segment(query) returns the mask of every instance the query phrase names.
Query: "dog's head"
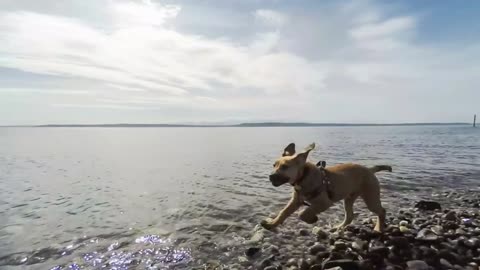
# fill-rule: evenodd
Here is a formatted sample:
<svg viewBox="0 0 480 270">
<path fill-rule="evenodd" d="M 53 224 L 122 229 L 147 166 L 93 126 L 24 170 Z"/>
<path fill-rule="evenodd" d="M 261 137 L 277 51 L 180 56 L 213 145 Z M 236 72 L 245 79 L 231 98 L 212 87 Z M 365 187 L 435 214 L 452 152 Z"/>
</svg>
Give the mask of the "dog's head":
<svg viewBox="0 0 480 270">
<path fill-rule="evenodd" d="M 290 143 L 284 150 L 281 158 L 278 159 L 274 164 L 274 169 L 270 175 L 269 178 L 273 186 L 277 187 L 283 184 L 288 183 L 293 184 L 302 173 L 308 156 L 309 152 L 315 148 L 315 144 L 313 143 L 308 146 L 301 153 L 296 153 L 294 143 Z"/>
</svg>

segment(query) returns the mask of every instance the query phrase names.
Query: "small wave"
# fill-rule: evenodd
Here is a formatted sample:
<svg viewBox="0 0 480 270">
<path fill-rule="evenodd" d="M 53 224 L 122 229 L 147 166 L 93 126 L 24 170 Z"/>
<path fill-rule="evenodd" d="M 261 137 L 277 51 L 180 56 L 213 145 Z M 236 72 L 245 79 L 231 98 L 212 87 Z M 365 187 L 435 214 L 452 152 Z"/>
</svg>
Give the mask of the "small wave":
<svg viewBox="0 0 480 270">
<path fill-rule="evenodd" d="M 106 239 L 99 236 L 86 238 L 63 247 L 47 247 L 36 251 L 15 253 L 0 257 L 0 266 L 13 266 L 32 265 L 39 264 L 51 259 L 56 260 L 63 258 L 69 259 L 73 256 L 75 257 L 69 262 L 49 268 L 52 270 L 73 269 L 98 269 L 102 268 L 119 269 L 130 269 L 137 266 L 142 266 L 145 268 L 163 268 L 178 265 L 186 265 L 193 259 L 189 248 L 175 246 L 170 239 L 158 235 L 150 234 L 146 235 L 142 235 L 128 241 L 104 243 Z M 109 238 L 119 238 L 118 234 L 114 236 L 106 235 Z"/>
</svg>

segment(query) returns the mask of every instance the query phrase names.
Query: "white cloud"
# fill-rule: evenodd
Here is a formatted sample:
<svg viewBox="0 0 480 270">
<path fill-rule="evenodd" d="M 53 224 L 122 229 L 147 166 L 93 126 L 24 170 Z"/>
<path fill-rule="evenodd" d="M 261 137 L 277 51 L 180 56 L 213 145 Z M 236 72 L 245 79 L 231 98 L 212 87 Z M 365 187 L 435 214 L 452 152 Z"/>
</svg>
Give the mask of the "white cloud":
<svg viewBox="0 0 480 270">
<path fill-rule="evenodd" d="M 60 95 L 91 95 L 92 93 L 93 92 L 83 90 L 69 89 L 48 89 L 28 88 L 0 88 L 0 93 L 5 93 L 26 94 L 30 94 L 35 93 L 39 94 Z"/>
<path fill-rule="evenodd" d="M 125 3 L 117 5 L 112 3 L 112 14 L 121 15 L 129 23 L 111 32 L 95 29 L 81 22 L 66 18 L 28 12 L 10 13 L 3 16 L 0 24 L 8 30 L 4 35 L 6 43 L 5 49 L 8 53 L 0 58 L 0 62 L 2 66 L 38 73 L 77 77 L 102 81 L 117 88 L 134 91 L 145 90 L 162 92 L 171 95 L 185 95 L 191 90 L 199 90 L 210 91 L 217 90 L 213 83 L 228 85 L 231 89 L 254 88 L 266 91 L 279 91 L 300 90 L 310 82 L 310 74 L 315 73 L 306 60 L 287 53 L 270 53 L 270 49 L 275 46 L 277 39 L 274 34 L 259 35 L 257 40 L 246 46 L 237 45 L 228 41 L 206 39 L 200 36 L 183 34 L 161 26 L 148 18 L 157 13 L 163 24 L 163 14 L 173 15 L 172 8 L 157 5 L 128 2 L 128 9 L 124 7 Z M 146 19 L 141 21 L 129 20 L 141 16 L 141 12 L 147 14 Z M 291 65 L 295 65 L 295 83 L 292 77 Z M 37 46 L 30 46 L 34 41 Z M 131 10 L 130 14 L 124 10 Z"/>
<path fill-rule="evenodd" d="M 415 27 L 415 20 L 411 17 L 404 16 L 406 17 L 400 17 L 392 18 L 382 22 L 372 23 L 363 24 L 351 30 L 351 36 L 357 39 L 362 39 L 377 38 L 394 34 L 403 33 Z"/>
<path fill-rule="evenodd" d="M 109 0 L 109 7 L 111 12 L 111 16 L 115 26 L 125 27 L 129 28 L 133 26 L 160 26 L 168 20 L 176 17 L 181 10 L 180 6 L 172 5 L 165 5 L 155 4 L 148 0 L 144 0 L 139 2 Z"/>
<path fill-rule="evenodd" d="M 480 54 L 479 46 L 470 46 L 467 51 L 460 45 L 454 44 L 447 49 L 427 43 L 416 42 L 419 19 L 411 14 L 397 14 L 385 11 L 383 7 L 371 1 L 363 2 L 352 1 L 351 5 L 335 6 L 331 11 L 320 10 L 316 13 L 283 13 L 269 9 L 253 9 L 245 12 L 252 21 L 229 22 L 247 27 L 248 31 L 242 35 L 230 32 L 220 34 L 201 35 L 177 27 L 176 22 L 182 13 L 183 7 L 150 2 L 104 0 L 101 5 L 107 18 L 97 22 L 85 19 L 25 10 L 11 10 L 0 13 L 0 67 L 85 82 L 85 86 L 57 84 L 49 91 L 30 91 L 38 85 L 34 82 L 26 86 L 4 86 L 2 97 L 16 89 L 33 94 L 61 92 L 62 99 L 44 101 L 56 108 L 88 108 L 150 110 L 169 108 L 171 115 L 161 115 L 157 122 L 176 120 L 176 111 L 189 109 L 199 111 L 195 116 L 203 120 L 202 112 L 216 112 L 219 117 L 232 118 L 249 115 L 253 118 L 264 118 L 310 121 L 389 121 L 394 119 L 378 108 L 376 112 L 368 106 L 386 104 L 399 121 L 416 121 L 405 118 L 405 105 L 419 115 L 422 109 L 431 112 L 451 100 L 438 98 L 453 88 L 457 90 L 455 97 L 464 97 L 471 87 L 480 82 L 476 75 L 480 66 L 468 56 Z M 414 102 L 401 106 L 399 101 L 424 97 L 431 96 L 435 106 L 423 106 Z M 347 106 L 352 118 L 345 117 L 342 106 Z M 458 58 L 470 64 L 458 65 Z M 464 106 L 458 109 L 466 111 L 470 107 Z M 103 122 L 118 122 L 106 118 Z M 370 112 L 364 115 L 356 111 Z M 254 24 L 259 20 L 263 25 Z"/>
<path fill-rule="evenodd" d="M 76 104 L 62 103 L 58 104 L 56 103 L 51 105 L 54 107 L 69 108 L 74 108 L 89 109 L 93 108 L 98 109 L 109 109 L 128 110 L 145 110 L 148 108 L 137 106 L 139 107 L 131 106 L 118 105 L 104 104 Z"/>
<path fill-rule="evenodd" d="M 288 20 L 288 17 L 282 13 L 277 11 L 266 9 L 259 9 L 254 12 L 254 14 L 255 18 L 260 21 L 269 25 L 277 27 L 283 26 Z"/>
</svg>

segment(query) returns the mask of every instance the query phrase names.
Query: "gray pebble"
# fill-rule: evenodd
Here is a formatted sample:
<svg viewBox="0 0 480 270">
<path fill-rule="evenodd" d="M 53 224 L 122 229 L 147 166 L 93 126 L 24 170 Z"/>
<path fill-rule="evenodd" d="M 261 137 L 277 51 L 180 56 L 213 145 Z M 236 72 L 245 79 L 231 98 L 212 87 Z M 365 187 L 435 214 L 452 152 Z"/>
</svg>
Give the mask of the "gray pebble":
<svg viewBox="0 0 480 270">
<path fill-rule="evenodd" d="M 409 242 L 407 238 L 405 237 L 391 237 L 390 241 L 389 242 L 392 246 L 400 248 L 408 248 L 409 246 Z"/>
<path fill-rule="evenodd" d="M 292 258 L 288 260 L 286 264 L 287 267 L 293 266 L 297 266 L 297 260 L 294 258 Z"/>
<path fill-rule="evenodd" d="M 347 249 L 347 245 L 344 241 L 338 240 L 339 241 L 335 241 L 334 246 L 334 250 L 343 250 Z"/>
<path fill-rule="evenodd" d="M 399 226 L 408 226 L 409 223 L 407 222 L 409 221 L 403 220 L 401 222 L 400 220 Z"/>
<path fill-rule="evenodd" d="M 324 269 L 328 269 L 339 266 L 341 269 L 359 269 L 359 266 L 357 261 L 350 260 L 346 259 L 340 259 L 338 260 L 328 260 L 323 264 Z"/>
<path fill-rule="evenodd" d="M 338 253 L 331 253 L 327 251 L 322 251 L 324 252 L 319 252 L 316 256 L 315 260 L 318 264 L 319 263 L 323 262 L 326 258 L 331 258 L 329 257 L 335 256 L 335 258 L 339 258 L 341 257 L 334 255 Z"/>
<path fill-rule="evenodd" d="M 421 260 L 411 260 L 413 261 L 408 261 L 407 264 L 409 270 L 429 270 L 429 267 L 427 263 Z"/>
<path fill-rule="evenodd" d="M 438 236 L 431 230 L 427 228 L 426 228 L 419 231 L 416 237 L 417 240 L 428 241 L 434 241 L 438 240 Z"/>
<path fill-rule="evenodd" d="M 317 237 L 317 239 L 321 240 L 329 238 L 328 237 L 328 233 L 327 233 L 320 228 L 320 227 L 317 226 L 312 229 L 312 233 Z"/>
<path fill-rule="evenodd" d="M 299 231 L 299 235 L 304 236 L 308 236 L 310 234 L 309 230 L 306 229 L 302 229 Z"/>
<path fill-rule="evenodd" d="M 426 222 L 427 220 L 424 218 L 417 218 L 413 220 L 412 223 L 414 225 L 420 225 Z"/>
<path fill-rule="evenodd" d="M 300 259 L 298 265 L 299 265 L 299 269 L 302 270 L 306 270 L 310 269 L 310 265 L 306 259 Z"/>
<path fill-rule="evenodd" d="M 308 247 L 312 247 L 311 246 L 315 245 L 316 242 L 314 241 L 309 241 L 304 244 Z"/>
<path fill-rule="evenodd" d="M 261 269 L 265 269 L 267 266 L 271 266 L 273 262 L 275 259 L 275 257 L 273 256 L 267 258 L 262 261 L 261 260 L 260 267 Z"/>
<path fill-rule="evenodd" d="M 355 240 L 352 244 L 352 248 L 358 251 L 363 251 L 365 248 L 367 244 L 367 242 L 359 239 Z"/>
<path fill-rule="evenodd" d="M 382 257 L 387 257 L 389 253 L 390 249 L 384 246 L 377 246 L 369 249 L 369 254 L 373 254 L 380 255 Z"/>
<path fill-rule="evenodd" d="M 456 221 L 457 219 L 457 215 L 455 211 L 450 211 L 442 217 L 446 220 L 452 221 Z"/>
<path fill-rule="evenodd" d="M 233 264 L 227 267 L 229 268 L 227 269 L 232 270 L 240 270 L 244 268 L 239 264 Z"/>
<path fill-rule="evenodd" d="M 316 244 L 310 248 L 309 247 L 309 252 L 311 255 L 315 255 L 320 252 L 325 251 L 326 251 L 326 247 L 323 245 L 319 243 L 317 244 Z"/>
<path fill-rule="evenodd" d="M 276 255 L 278 255 L 280 252 L 278 247 L 274 245 L 271 245 L 267 247 L 266 250 L 267 251 L 271 254 Z"/>
<path fill-rule="evenodd" d="M 215 260 L 210 260 L 206 262 L 206 269 L 218 269 L 222 266 L 220 266 L 220 262 Z"/>
<path fill-rule="evenodd" d="M 462 220 L 462 224 L 470 227 L 471 226 L 473 225 L 473 220 L 470 218 L 463 218 Z"/>
<path fill-rule="evenodd" d="M 346 233 L 345 231 L 344 237 L 348 238 L 349 239 L 353 238 L 355 235 L 353 232 L 347 231 Z"/>
<path fill-rule="evenodd" d="M 450 250 L 442 249 L 441 251 L 440 249 L 438 256 L 441 258 L 443 258 L 450 262 L 450 263 L 455 264 L 461 261 L 461 259 L 458 254 L 457 254 L 452 250 L 454 249 Z"/>
<path fill-rule="evenodd" d="M 411 230 L 406 226 L 400 226 L 399 229 L 399 231 L 405 234 L 406 233 L 411 233 Z"/>
<path fill-rule="evenodd" d="M 258 247 L 251 247 L 247 249 L 245 253 L 247 256 L 251 257 L 257 254 L 260 250 L 260 248 Z"/>
<path fill-rule="evenodd" d="M 432 226 L 431 229 L 436 235 L 443 235 L 444 233 L 443 227 L 438 225 L 434 225 L 436 226 Z"/>
<path fill-rule="evenodd" d="M 260 226 L 256 226 L 254 229 L 254 232 L 252 236 L 249 241 L 251 243 L 257 243 L 263 240 L 263 239 L 265 235 L 265 229 L 262 229 L 264 228 Z"/>
<path fill-rule="evenodd" d="M 471 238 L 466 241 L 465 240 L 465 245 L 470 248 L 480 248 L 480 239 L 476 238 Z"/>
<path fill-rule="evenodd" d="M 432 201 L 423 201 L 423 200 L 415 204 L 415 208 L 422 210 L 430 211 L 438 209 L 441 210 L 441 206 L 438 202 Z"/>
<path fill-rule="evenodd" d="M 440 261 L 440 263 L 444 268 L 451 269 L 453 268 L 453 265 L 445 259 L 441 258 Z"/>
</svg>

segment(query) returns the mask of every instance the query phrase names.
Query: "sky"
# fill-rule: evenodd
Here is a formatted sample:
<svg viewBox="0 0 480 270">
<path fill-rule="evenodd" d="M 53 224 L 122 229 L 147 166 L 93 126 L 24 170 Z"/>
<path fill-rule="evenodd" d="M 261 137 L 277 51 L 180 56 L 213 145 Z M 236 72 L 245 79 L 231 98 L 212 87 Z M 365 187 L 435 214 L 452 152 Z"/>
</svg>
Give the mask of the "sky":
<svg viewBox="0 0 480 270">
<path fill-rule="evenodd" d="M 83 0 L 69 1 L 47 0 L 0 0 L 0 125 L 135 123 L 227 123 L 273 121 L 368 123 L 429 122 L 470 122 L 474 113 L 480 113 L 480 1 L 385 1 L 363 0 L 340 1 L 228 0 Z"/>
</svg>

